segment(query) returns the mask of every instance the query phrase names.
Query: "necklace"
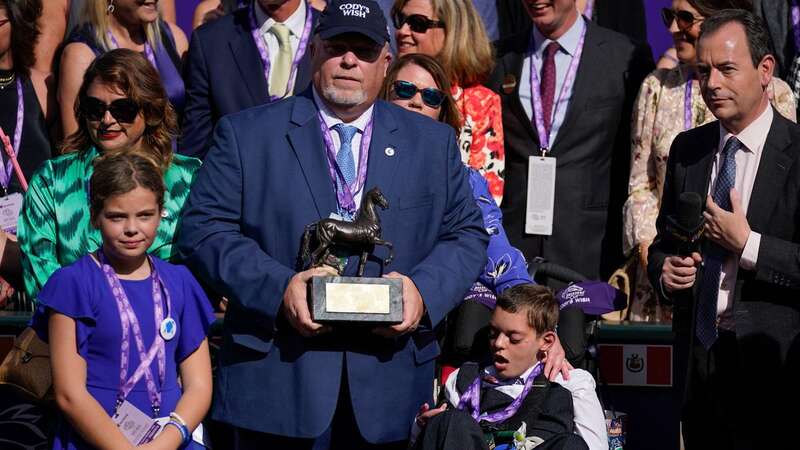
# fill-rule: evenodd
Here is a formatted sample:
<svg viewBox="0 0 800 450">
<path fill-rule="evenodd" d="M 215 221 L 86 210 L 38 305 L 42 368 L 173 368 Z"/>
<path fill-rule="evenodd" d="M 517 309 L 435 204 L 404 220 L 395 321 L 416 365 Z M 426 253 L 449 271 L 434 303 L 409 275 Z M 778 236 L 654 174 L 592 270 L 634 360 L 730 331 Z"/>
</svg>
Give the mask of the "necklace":
<svg viewBox="0 0 800 450">
<path fill-rule="evenodd" d="M 4 89 L 15 81 L 16 75 L 15 73 L 11 73 L 9 76 L 5 77 L 0 77 L 0 89 Z"/>
</svg>

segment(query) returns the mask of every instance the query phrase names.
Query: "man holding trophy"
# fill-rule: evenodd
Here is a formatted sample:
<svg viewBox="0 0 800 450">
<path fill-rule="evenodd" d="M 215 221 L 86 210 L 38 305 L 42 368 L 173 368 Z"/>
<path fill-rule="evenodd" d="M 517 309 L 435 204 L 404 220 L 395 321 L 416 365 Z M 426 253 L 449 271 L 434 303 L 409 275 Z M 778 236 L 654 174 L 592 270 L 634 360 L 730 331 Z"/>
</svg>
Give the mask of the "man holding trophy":
<svg viewBox="0 0 800 450">
<path fill-rule="evenodd" d="M 333 448 L 405 448 L 412 421 L 422 403 L 431 403 L 434 362 L 440 351 L 432 329 L 459 303 L 485 264 L 487 238 L 464 171 L 452 129 L 421 116 L 376 99 L 391 58 L 385 19 L 379 5 L 371 0 L 334 0 L 323 13 L 310 46 L 313 70 L 312 87 L 300 95 L 225 117 L 219 122 L 208 157 L 194 184 L 184 215 L 179 245 L 184 260 L 208 285 L 229 299 L 212 415 L 215 420 L 234 425 L 235 448 L 320 448 L 323 440 Z"/>
</svg>

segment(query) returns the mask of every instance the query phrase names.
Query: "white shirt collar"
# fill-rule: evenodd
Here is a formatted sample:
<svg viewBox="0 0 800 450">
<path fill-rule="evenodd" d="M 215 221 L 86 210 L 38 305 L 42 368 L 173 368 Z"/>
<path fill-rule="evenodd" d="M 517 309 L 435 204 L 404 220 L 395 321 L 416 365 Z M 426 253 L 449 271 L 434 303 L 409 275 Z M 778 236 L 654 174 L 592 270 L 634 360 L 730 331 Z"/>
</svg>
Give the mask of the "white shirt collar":
<svg viewBox="0 0 800 450">
<path fill-rule="evenodd" d="M 579 13 L 576 22 L 560 37 L 556 40 L 564 51 L 571 56 L 575 56 L 581 35 L 586 25 L 584 17 Z M 544 37 L 538 29 L 534 25 L 533 29 L 534 41 L 534 53 L 541 57 L 545 47 L 551 40 Z"/>
<path fill-rule="evenodd" d="M 519 383 L 524 384 L 530 374 L 536 366 L 536 362 L 534 365 L 530 367 L 520 375 L 518 377 L 511 379 L 506 379 L 498 377 L 494 365 L 490 365 L 484 368 L 484 374 L 496 378 L 498 382 L 502 385 Z"/>
<path fill-rule="evenodd" d="M 340 123 L 344 123 L 344 121 L 337 116 L 327 106 L 322 100 L 314 88 L 312 88 L 313 97 L 315 102 L 328 129 Z M 355 126 L 362 134 L 365 131 L 367 124 L 372 116 L 374 107 L 374 103 L 357 118 L 346 125 Z"/>
<path fill-rule="evenodd" d="M 307 9 L 306 3 L 304 0 L 299 3 L 298 8 L 282 23 L 287 26 L 293 36 L 299 39 L 302 35 L 305 24 Z M 256 0 L 255 4 L 256 20 L 258 24 L 260 24 L 259 32 L 263 35 L 267 33 L 271 28 L 277 22 L 266 14 Z"/>
<path fill-rule="evenodd" d="M 723 127 L 721 123 L 719 124 L 720 142 L 720 150 L 731 136 L 736 136 L 743 145 L 743 149 L 754 153 L 757 155 L 763 147 L 773 120 L 774 115 L 772 106 L 768 104 L 765 110 L 756 119 L 737 135 L 731 133 Z"/>
</svg>

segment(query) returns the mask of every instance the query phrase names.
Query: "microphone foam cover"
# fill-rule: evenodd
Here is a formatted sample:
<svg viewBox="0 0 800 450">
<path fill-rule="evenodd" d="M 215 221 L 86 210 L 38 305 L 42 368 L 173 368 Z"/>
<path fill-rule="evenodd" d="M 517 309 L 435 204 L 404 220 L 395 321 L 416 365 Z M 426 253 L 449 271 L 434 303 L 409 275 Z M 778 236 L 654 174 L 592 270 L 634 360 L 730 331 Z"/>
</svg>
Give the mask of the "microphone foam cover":
<svg viewBox="0 0 800 450">
<path fill-rule="evenodd" d="M 703 223 L 702 209 L 703 203 L 702 198 L 698 193 L 692 192 L 685 192 L 680 194 L 677 207 L 677 220 L 679 225 L 686 230 L 693 230 L 699 227 Z"/>
</svg>

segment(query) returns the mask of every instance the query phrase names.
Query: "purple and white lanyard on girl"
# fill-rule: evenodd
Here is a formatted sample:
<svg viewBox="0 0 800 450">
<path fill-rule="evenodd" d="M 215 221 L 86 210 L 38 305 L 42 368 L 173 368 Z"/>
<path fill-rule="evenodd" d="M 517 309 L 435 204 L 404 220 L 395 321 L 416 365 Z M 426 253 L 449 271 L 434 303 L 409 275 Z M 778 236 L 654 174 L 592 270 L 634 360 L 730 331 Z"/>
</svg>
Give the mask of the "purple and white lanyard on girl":
<svg viewBox="0 0 800 450">
<path fill-rule="evenodd" d="M 154 54 L 149 42 L 145 41 L 144 46 L 144 52 L 145 56 L 155 69 L 158 71 L 158 68 Z M 113 34 L 109 29 L 107 32 L 107 37 L 114 47 L 116 49 L 120 47 L 118 43 Z"/>
<path fill-rule="evenodd" d="M 550 134 L 551 130 L 546 129 L 544 122 L 540 83 L 537 72 L 534 65 L 534 56 L 531 52 L 530 65 L 530 73 L 531 97 L 535 126 L 540 144 L 542 155 L 545 155 L 549 148 L 550 144 Z M 588 26 L 584 26 L 575 53 L 570 64 L 558 96 L 554 103 L 552 114 L 555 117 L 561 102 L 567 92 L 571 91 L 575 81 L 584 45 L 585 37 Z M 531 33 L 530 47 L 532 51 L 535 47 L 533 33 Z"/>
<path fill-rule="evenodd" d="M 13 156 L 9 154 L 4 168 L 0 168 L 0 183 L 3 189 L 3 194 L 7 196 L 7 191 L 11 181 L 13 170 L 13 161 L 19 154 L 24 117 L 24 109 L 23 86 L 22 82 L 18 76 L 16 82 L 17 98 L 18 102 L 16 118 L 16 125 L 12 144 L 13 152 Z M 5 134 L 0 127 L 0 133 Z"/>
<path fill-rule="evenodd" d="M 792 0 L 791 7 L 791 24 L 794 38 L 795 48 L 800 53 L 800 6 L 796 0 Z"/>
<path fill-rule="evenodd" d="M 158 331 L 167 320 L 171 320 L 171 301 L 169 293 L 158 275 L 152 258 L 147 256 L 151 266 L 152 292 L 156 330 L 153 342 L 149 350 L 145 351 L 144 342 L 138 320 L 132 307 L 115 271 L 107 262 L 102 250 L 98 250 L 97 255 L 110 288 L 114 296 L 119 313 L 122 327 L 120 374 L 120 387 L 117 397 L 116 408 L 121 405 L 138 381 L 144 376 L 148 393 L 153 408 L 153 417 L 158 417 L 161 403 L 161 393 L 155 383 L 150 369 L 153 359 L 157 357 L 157 361 L 160 387 L 164 385 L 166 368 L 165 341 Z M 127 379 L 130 350 L 130 333 L 132 329 L 139 357 L 140 363 L 133 375 Z M 167 319 L 164 319 L 164 312 L 162 302 L 162 288 L 166 299 Z"/>
<path fill-rule="evenodd" d="M 306 7 L 306 19 L 296 54 L 292 62 L 286 91 L 283 96 L 274 96 L 268 95 L 270 102 L 278 100 L 292 92 L 293 88 L 295 75 L 298 69 L 299 63 L 306 51 L 310 38 L 312 26 L 312 12 Z M 255 10 L 256 2 L 253 2 L 250 11 L 251 33 L 255 44 L 259 52 L 264 70 L 264 76 L 268 86 L 271 63 L 267 46 L 259 32 L 260 30 L 257 24 Z"/>
<path fill-rule="evenodd" d="M 336 150 L 329 130 L 321 114 L 319 116 L 320 129 L 322 133 L 327 155 L 330 176 L 335 186 L 340 187 L 337 191 L 337 201 L 340 214 L 346 213 L 353 217 L 357 209 L 355 202 L 355 196 L 363 188 L 366 178 L 368 153 L 372 135 L 374 113 L 368 122 L 362 136 L 359 151 L 358 173 L 356 178 L 349 186 L 345 181 L 344 176 L 336 161 Z"/>
<path fill-rule="evenodd" d="M 482 381 L 482 377 L 478 376 L 475 381 L 471 384 L 460 398 L 457 409 L 461 410 L 468 409 L 471 415 L 476 422 L 501 423 L 515 415 L 532 388 L 534 379 L 542 373 L 543 369 L 543 364 L 538 362 L 526 379 L 522 392 L 514 399 L 510 405 L 500 411 L 480 413 L 480 394 Z"/>
<path fill-rule="evenodd" d="M 693 88 L 692 84 L 693 76 L 691 72 L 689 72 L 687 78 L 684 96 L 684 130 L 688 130 L 693 128 L 692 113 L 692 92 Z"/>
</svg>

